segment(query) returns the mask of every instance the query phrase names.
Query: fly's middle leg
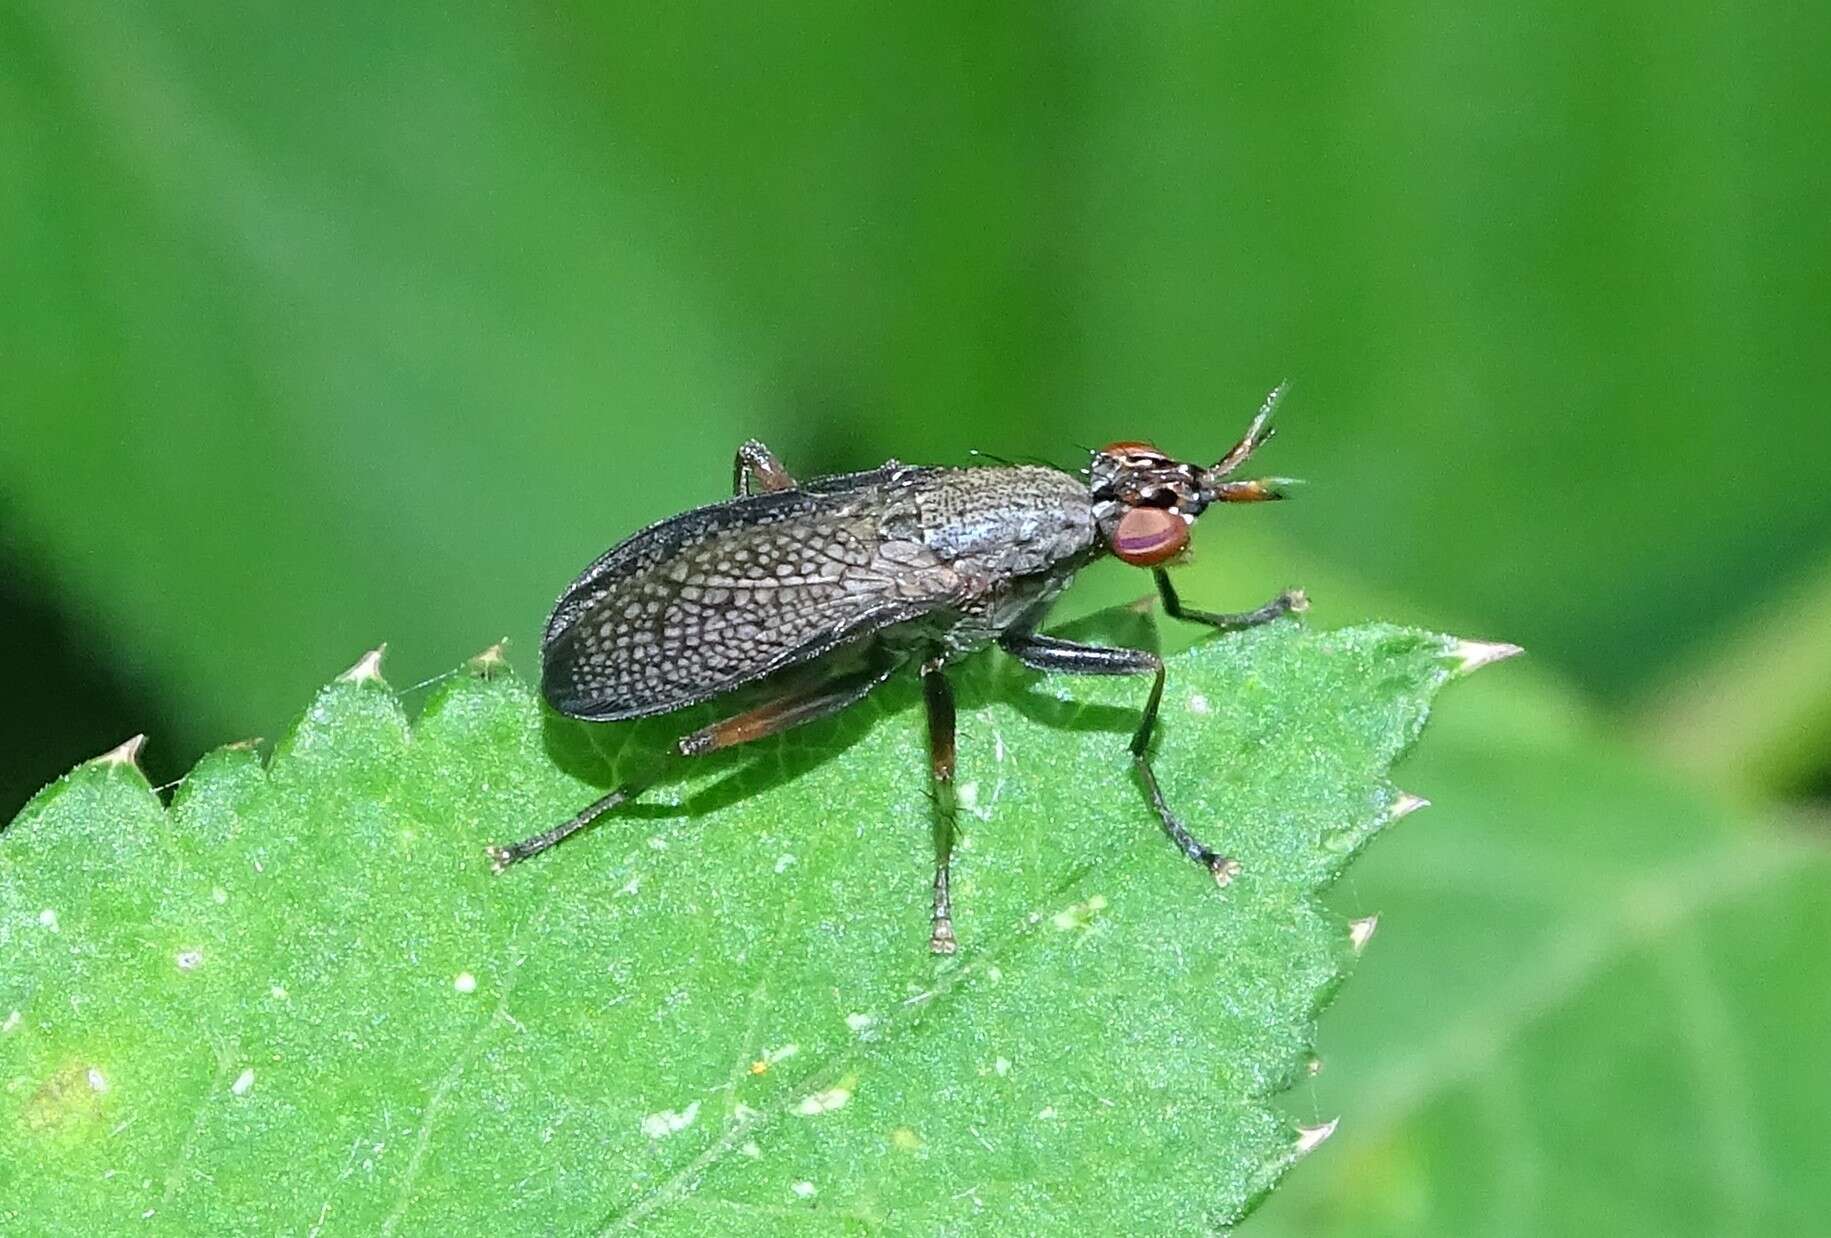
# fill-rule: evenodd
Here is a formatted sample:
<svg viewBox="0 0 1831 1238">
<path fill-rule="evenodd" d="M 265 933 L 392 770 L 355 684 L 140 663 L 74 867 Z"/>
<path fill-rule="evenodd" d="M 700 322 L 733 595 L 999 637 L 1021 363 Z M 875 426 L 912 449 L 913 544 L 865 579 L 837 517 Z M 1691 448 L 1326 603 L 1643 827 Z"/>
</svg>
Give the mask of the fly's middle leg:
<svg viewBox="0 0 1831 1238">
<path fill-rule="evenodd" d="M 954 783 L 956 759 L 956 712 L 952 688 L 939 666 L 924 666 L 922 678 L 928 726 L 931 783 L 935 805 L 936 869 L 933 888 L 931 952 L 950 955 L 956 951 L 956 940 L 952 924 L 950 892 L 951 858 L 957 823 Z"/>
<path fill-rule="evenodd" d="M 1026 665 L 1042 671 L 1078 674 L 1151 674 L 1154 680 L 1141 720 L 1129 746 L 1136 769 L 1164 832 L 1187 858 L 1205 868 L 1219 885 L 1226 886 L 1240 871 L 1239 864 L 1196 838 L 1169 808 L 1152 768 L 1149 750 L 1161 704 L 1166 675 L 1162 659 L 1147 651 L 1089 645 L 1036 634 L 1013 634 L 1000 641 L 1002 647 Z"/>
<path fill-rule="evenodd" d="M 770 449 L 759 440 L 751 439 L 740 446 L 735 455 L 733 467 L 733 494 L 740 497 L 752 495 L 754 489 L 766 493 L 793 489 L 796 483 L 793 478 Z"/>
<path fill-rule="evenodd" d="M 1153 573 L 1165 613 L 1175 619 L 1200 623 L 1225 631 L 1236 630 L 1265 624 L 1287 614 L 1302 613 L 1308 609 L 1308 598 L 1301 589 L 1287 588 L 1270 601 L 1252 611 L 1232 613 L 1212 612 L 1184 607 L 1167 571 L 1154 567 Z"/>
</svg>

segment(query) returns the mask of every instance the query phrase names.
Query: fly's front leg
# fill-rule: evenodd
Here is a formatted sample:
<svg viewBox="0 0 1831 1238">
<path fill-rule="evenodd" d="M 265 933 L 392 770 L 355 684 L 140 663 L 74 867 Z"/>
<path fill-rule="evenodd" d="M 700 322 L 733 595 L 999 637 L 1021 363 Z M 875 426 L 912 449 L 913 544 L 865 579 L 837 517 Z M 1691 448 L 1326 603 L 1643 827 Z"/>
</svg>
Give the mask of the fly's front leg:
<svg viewBox="0 0 1831 1238">
<path fill-rule="evenodd" d="M 1302 613 L 1308 609 L 1307 595 L 1300 589 L 1286 589 L 1268 603 L 1252 611 L 1233 613 L 1221 613 L 1185 608 L 1180 599 L 1166 570 L 1154 567 L 1153 573 L 1166 615 L 1176 619 L 1205 624 L 1221 630 L 1236 630 L 1265 624 L 1290 613 Z"/>
<path fill-rule="evenodd" d="M 758 440 L 750 439 L 740 446 L 735 455 L 733 470 L 733 494 L 740 497 L 752 495 L 754 487 L 766 493 L 792 489 L 797 484 L 770 449 Z"/>
<path fill-rule="evenodd" d="M 956 712 L 952 688 L 938 664 L 924 665 L 922 678 L 928 726 L 931 782 L 936 808 L 935 838 L 937 859 L 933 890 L 931 952 L 951 955 L 957 948 L 951 919 L 950 882 L 952 852 L 956 827 L 956 799 L 954 791 L 956 756 Z"/>
<path fill-rule="evenodd" d="M 1150 762 L 1149 749 L 1161 703 L 1166 678 L 1164 664 L 1158 656 L 1147 651 L 1087 645 L 1037 634 L 1012 634 L 1002 639 L 1000 645 L 1024 664 L 1038 670 L 1076 674 L 1151 674 L 1155 678 L 1139 725 L 1129 747 L 1152 806 L 1166 834 L 1189 859 L 1207 869 L 1219 885 L 1226 886 L 1240 870 L 1237 862 L 1220 854 L 1196 838 L 1171 811 L 1164 798 Z"/>
<path fill-rule="evenodd" d="M 884 682 L 900 663 L 886 656 L 878 656 L 859 671 L 791 689 L 755 708 L 689 734 L 677 742 L 682 755 L 694 756 L 761 739 L 843 711 Z M 653 780 L 625 783 L 562 824 L 508 845 L 492 845 L 484 848 L 496 872 L 553 847 L 634 798 L 652 784 Z"/>
</svg>

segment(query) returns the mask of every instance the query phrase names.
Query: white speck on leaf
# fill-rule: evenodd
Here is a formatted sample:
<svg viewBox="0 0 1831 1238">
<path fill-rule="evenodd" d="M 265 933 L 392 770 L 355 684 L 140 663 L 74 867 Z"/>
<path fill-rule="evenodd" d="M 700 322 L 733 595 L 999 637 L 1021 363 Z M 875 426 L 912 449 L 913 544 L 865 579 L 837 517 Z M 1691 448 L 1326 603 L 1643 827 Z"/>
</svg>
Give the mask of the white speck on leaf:
<svg viewBox="0 0 1831 1238">
<path fill-rule="evenodd" d="M 1058 1116 L 1057 1111 L 1054 1106 L 1047 1106 L 1038 1113 L 1038 1119 L 1053 1119 Z"/>
<path fill-rule="evenodd" d="M 1206 715 L 1212 711 L 1208 700 L 1205 695 L 1198 693 L 1190 694 L 1187 704 L 1189 711 L 1198 715 Z"/>
<path fill-rule="evenodd" d="M 648 846 L 652 849 L 660 851 L 668 849 L 668 843 L 666 839 L 659 835 L 653 835 L 647 840 Z"/>
<path fill-rule="evenodd" d="M 853 1013 L 847 1015 L 845 1020 L 849 1029 L 856 1033 L 862 1032 L 875 1022 L 875 1017 L 867 1013 Z"/>
<path fill-rule="evenodd" d="M 40 925 L 54 932 L 59 931 L 59 921 L 57 912 L 51 908 L 44 908 L 39 914 L 37 918 Z"/>
<path fill-rule="evenodd" d="M 1097 913 L 1105 909 L 1108 904 L 1106 898 L 1102 895 L 1097 894 L 1080 903 L 1073 904 L 1054 915 L 1051 922 L 1058 931 L 1067 931 L 1077 928 L 1088 928 Z"/>
<path fill-rule="evenodd" d="M 956 799 L 959 806 L 969 812 L 976 811 L 978 804 L 978 783 L 970 780 L 958 784 L 956 788 Z"/>
<path fill-rule="evenodd" d="M 641 1129 L 644 1135 L 651 1139 L 661 1139 L 685 1129 L 693 1124 L 697 1117 L 701 1102 L 693 1101 L 680 1111 L 665 1110 L 645 1116 L 641 1122 Z"/>
<path fill-rule="evenodd" d="M 739 1149 L 740 1153 L 750 1159 L 759 1159 L 762 1154 L 760 1147 L 753 1139 L 742 1144 Z"/>
<path fill-rule="evenodd" d="M 246 1095 L 252 1087 L 255 1076 L 252 1068 L 244 1068 L 232 1083 L 230 1089 L 233 1095 L 239 1096 Z"/>
<path fill-rule="evenodd" d="M 3 1023 L 0 1023 L 0 1034 L 10 1033 L 19 1026 L 22 1019 L 21 1012 L 16 1009 L 10 1012 Z"/>
<path fill-rule="evenodd" d="M 203 963 L 203 953 L 199 950 L 191 949 L 180 952 L 176 957 L 176 964 L 180 970 L 194 970 Z"/>
<path fill-rule="evenodd" d="M 109 1089 L 109 1083 L 102 1071 L 98 1067 L 92 1066 L 87 1071 L 87 1081 L 92 1090 L 98 1093 L 106 1093 Z"/>
<path fill-rule="evenodd" d="M 798 1115 L 806 1117 L 817 1116 L 832 1112 L 845 1107 L 851 1099 L 853 1094 L 850 1088 L 840 1085 L 805 1097 L 796 1105 L 794 1112 Z"/>
<path fill-rule="evenodd" d="M 774 872 L 779 875 L 797 862 L 797 858 L 792 854 L 784 853 L 776 859 L 774 866 Z"/>
<path fill-rule="evenodd" d="M 227 891 L 223 888 L 219 886 L 212 888 L 211 896 L 213 901 L 219 905 L 226 904 L 229 896 Z"/>
<path fill-rule="evenodd" d="M 1007 1076 L 1011 1067 L 1011 1063 L 1008 1058 L 1000 1057 L 994 1061 L 993 1067 L 994 1071 L 998 1076 L 1003 1077 Z"/>
<path fill-rule="evenodd" d="M 467 994 L 475 991 L 477 987 L 476 977 L 470 971 L 462 971 L 453 979 L 453 987 L 457 992 Z"/>
<path fill-rule="evenodd" d="M 816 1192 L 816 1188 L 812 1182 L 803 1180 L 794 1183 L 791 1188 L 796 1195 L 804 1199 L 812 1197 Z"/>
</svg>

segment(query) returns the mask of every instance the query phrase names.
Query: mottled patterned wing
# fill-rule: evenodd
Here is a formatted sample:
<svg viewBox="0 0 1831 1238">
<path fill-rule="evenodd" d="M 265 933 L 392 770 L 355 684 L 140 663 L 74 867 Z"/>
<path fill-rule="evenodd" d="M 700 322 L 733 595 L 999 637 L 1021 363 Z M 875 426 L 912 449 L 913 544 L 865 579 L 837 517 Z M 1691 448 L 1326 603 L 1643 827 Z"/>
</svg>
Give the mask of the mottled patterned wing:
<svg viewBox="0 0 1831 1238">
<path fill-rule="evenodd" d="M 921 544 L 887 538 L 880 529 L 881 498 L 874 486 L 834 493 L 794 491 L 742 498 L 689 512 L 645 529 L 601 558 L 559 599 L 543 642 L 543 691 L 556 709 L 575 717 L 608 721 L 668 712 L 723 694 L 755 679 L 817 656 L 850 638 L 945 607 L 962 596 L 960 578 Z"/>
</svg>

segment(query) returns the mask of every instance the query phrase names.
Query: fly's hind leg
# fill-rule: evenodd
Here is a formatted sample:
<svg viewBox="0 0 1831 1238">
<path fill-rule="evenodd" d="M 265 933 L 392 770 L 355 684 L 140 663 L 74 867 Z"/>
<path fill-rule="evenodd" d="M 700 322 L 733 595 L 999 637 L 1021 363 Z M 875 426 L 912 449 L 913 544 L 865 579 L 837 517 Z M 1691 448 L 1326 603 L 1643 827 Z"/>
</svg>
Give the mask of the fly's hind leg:
<svg viewBox="0 0 1831 1238">
<path fill-rule="evenodd" d="M 1149 752 L 1165 684 L 1165 667 L 1160 657 L 1147 651 L 1088 645 L 1027 632 L 1003 637 L 1001 646 L 1027 666 L 1043 671 L 1076 674 L 1152 674 L 1153 683 L 1141 720 L 1129 746 L 1135 766 L 1164 832 L 1187 858 L 1205 868 L 1219 885 L 1226 886 L 1240 870 L 1239 864 L 1196 838 L 1171 810 L 1165 800 L 1151 765 Z"/>
<path fill-rule="evenodd" d="M 840 713 L 859 701 L 884 682 L 901 665 L 896 659 L 879 655 L 858 671 L 822 680 L 787 692 L 754 708 L 684 736 L 678 742 L 679 751 L 685 756 L 697 756 L 779 734 L 795 727 Z"/>
<path fill-rule="evenodd" d="M 742 444 L 735 454 L 733 469 L 733 494 L 740 497 L 752 495 L 754 486 L 757 491 L 770 493 L 794 488 L 796 483 L 772 451 L 759 440 L 751 439 Z"/>
<path fill-rule="evenodd" d="M 630 782 L 619 786 L 568 820 L 547 830 L 507 845 L 489 845 L 484 848 L 494 872 L 500 873 L 513 864 L 549 849 L 573 834 L 587 827 L 612 810 L 636 798 L 649 784 L 645 782 Z"/>
<path fill-rule="evenodd" d="M 840 712 L 863 698 L 897 670 L 898 661 L 878 654 L 860 670 L 792 688 L 754 708 L 682 737 L 677 749 L 685 756 L 696 756 L 764 738 Z M 490 846 L 485 849 L 496 872 L 553 847 L 634 798 L 652 784 L 653 779 L 621 785 L 566 822 L 512 844 Z"/>
<path fill-rule="evenodd" d="M 936 810 L 935 825 L 936 867 L 933 889 L 931 952 L 950 955 L 956 951 L 956 940 L 952 924 L 950 892 L 951 858 L 956 832 L 956 799 L 954 786 L 956 749 L 956 713 L 952 688 L 938 664 L 924 665 L 922 678 L 928 726 L 931 783 Z"/>
</svg>

